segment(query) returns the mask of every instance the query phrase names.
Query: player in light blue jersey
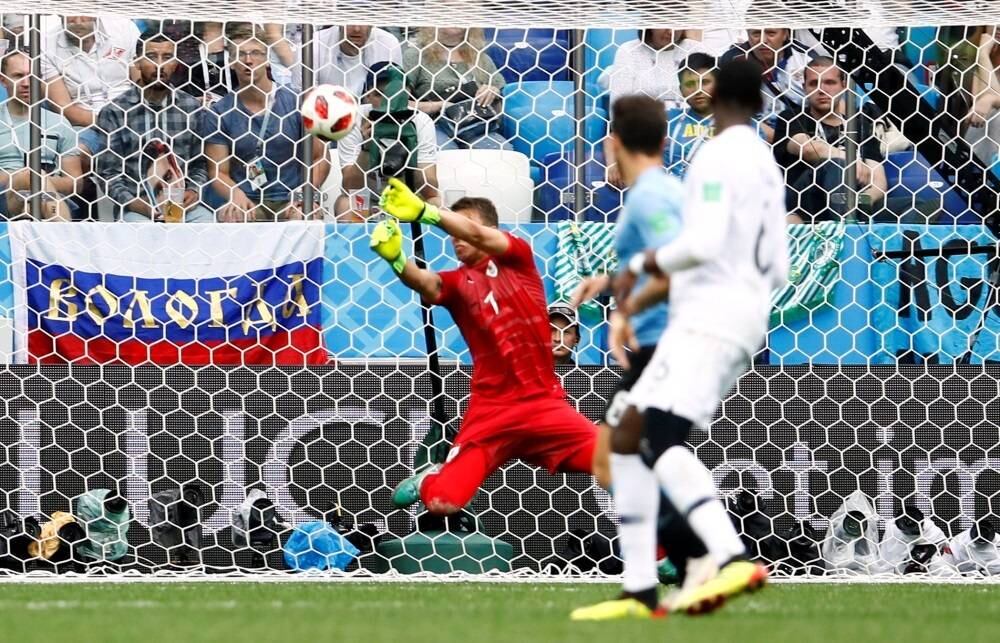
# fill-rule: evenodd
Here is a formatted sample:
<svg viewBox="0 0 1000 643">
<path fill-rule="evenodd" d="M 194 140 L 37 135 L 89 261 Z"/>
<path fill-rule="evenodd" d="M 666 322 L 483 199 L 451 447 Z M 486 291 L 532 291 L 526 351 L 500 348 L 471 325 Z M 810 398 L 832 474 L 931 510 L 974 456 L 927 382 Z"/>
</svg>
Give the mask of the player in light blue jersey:
<svg viewBox="0 0 1000 643">
<path fill-rule="evenodd" d="M 619 257 L 629 257 L 650 247 L 658 247 L 673 240 L 680 230 L 684 188 L 680 181 L 665 170 L 662 163 L 666 118 L 661 102 L 637 95 L 620 98 L 613 106 L 610 141 L 623 179 L 628 187 L 624 207 L 616 225 L 615 248 Z M 599 451 L 606 453 L 610 450 L 611 435 L 627 405 L 628 394 L 651 358 L 667 325 L 668 309 L 666 301 L 669 285 L 665 277 L 645 276 L 625 307 L 633 313 L 630 327 L 619 313 L 612 313 L 610 337 L 613 356 L 624 369 L 623 377 L 609 403 L 599 435 Z M 620 533 L 639 530 L 655 535 L 657 525 L 650 523 L 658 515 L 655 509 L 647 521 L 647 512 L 633 509 L 636 503 L 649 504 L 648 494 L 637 493 L 636 487 L 656 484 L 655 474 L 637 457 L 612 453 L 610 457 L 612 489 L 621 522 Z M 607 618 L 651 618 L 663 613 L 657 601 L 655 568 L 633 565 L 631 569 L 641 569 L 641 575 L 626 575 L 623 592 L 619 598 L 594 607 L 575 610 L 573 620 L 601 620 Z M 683 577 L 685 586 L 706 580 L 699 567 L 707 557 L 707 550 L 669 503 L 662 500 L 658 526 L 669 525 L 660 535 L 672 562 Z M 608 289 L 610 278 L 604 275 L 586 280 L 573 296 L 576 305 Z M 625 329 L 630 329 L 627 341 L 619 337 Z M 636 557 L 629 552 L 623 552 L 627 561 Z"/>
</svg>

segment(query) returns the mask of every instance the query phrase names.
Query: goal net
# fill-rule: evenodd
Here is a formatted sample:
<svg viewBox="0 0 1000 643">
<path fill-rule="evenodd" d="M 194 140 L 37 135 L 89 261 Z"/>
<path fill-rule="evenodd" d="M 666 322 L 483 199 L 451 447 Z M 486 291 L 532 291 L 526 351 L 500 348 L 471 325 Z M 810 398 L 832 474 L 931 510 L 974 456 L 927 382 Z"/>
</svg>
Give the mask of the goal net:
<svg viewBox="0 0 1000 643">
<path fill-rule="evenodd" d="M 664 167 L 679 178 L 715 128 L 710 98 L 714 73 L 727 60 L 746 57 L 761 67 L 766 104 L 754 123 L 786 174 L 792 282 L 775 294 L 768 342 L 692 447 L 712 473 L 749 551 L 782 575 L 906 575 L 977 579 L 1000 571 L 1000 428 L 1000 307 L 996 216 L 1000 186 L 1000 11 L 995 3 L 910 1 L 490 2 L 399 0 L 344 2 L 108 2 L 95 17 L 93 2 L 7 1 L 2 14 L 0 89 L 0 451 L 0 570 L 16 578 L 29 572 L 285 574 L 308 570 L 365 575 L 464 572 L 505 578 L 579 574 L 604 579 L 621 571 L 612 501 L 588 474 L 556 475 L 516 460 L 490 476 L 465 510 L 448 519 L 392 505 L 393 488 L 422 465 L 445 460 L 469 402 L 471 354 L 446 310 L 424 306 L 369 247 L 381 190 L 393 175 L 444 207 L 469 197 L 490 199 L 502 227 L 531 242 L 549 299 L 555 367 L 569 398 L 588 419 L 601 420 L 621 371 L 607 351 L 607 297 L 567 311 L 566 303 L 583 278 L 615 269 L 614 232 L 628 192 L 606 142 L 611 104 L 620 96 L 641 92 L 663 101 L 667 116 Z M 308 134 L 299 107 L 316 85 L 341 85 L 361 102 L 354 128 L 334 144 Z M 437 228 L 404 227 L 413 256 L 439 272 L 459 265 L 451 240 Z"/>
</svg>

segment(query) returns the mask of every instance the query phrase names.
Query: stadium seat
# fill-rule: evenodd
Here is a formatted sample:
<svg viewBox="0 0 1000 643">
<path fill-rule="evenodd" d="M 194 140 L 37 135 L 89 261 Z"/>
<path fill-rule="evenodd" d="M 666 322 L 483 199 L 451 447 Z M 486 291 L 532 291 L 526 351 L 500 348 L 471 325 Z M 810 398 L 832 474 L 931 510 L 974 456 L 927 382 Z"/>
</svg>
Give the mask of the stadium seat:
<svg viewBox="0 0 1000 643">
<path fill-rule="evenodd" d="M 937 204 L 940 210 L 934 222 L 941 224 L 964 223 L 975 223 L 980 219 L 968 206 L 964 197 L 916 150 L 908 150 L 889 154 L 884 165 L 888 188 L 887 199 L 912 200 L 916 208 L 923 203 Z"/>
<path fill-rule="evenodd" d="M 572 153 L 554 153 L 545 157 L 542 167 L 543 180 L 536 193 L 536 202 L 539 218 L 548 221 L 553 221 L 575 218 L 573 203 L 573 186 L 575 182 L 575 168 Z M 588 156 L 584 168 L 584 184 L 591 197 L 591 202 L 584 212 L 584 220 L 593 221 L 612 221 L 616 220 L 622 204 L 622 192 L 605 182 L 606 170 L 602 156 Z"/>
<path fill-rule="evenodd" d="M 638 29 L 589 29 L 586 36 L 585 61 L 586 70 L 585 82 L 588 87 L 600 85 L 600 78 L 613 63 L 618 47 L 625 43 L 638 38 Z"/>
<path fill-rule="evenodd" d="M 574 115 L 574 87 L 571 81 L 546 82 L 538 81 L 507 85 L 504 91 L 503 133 L 511 142 L 515 150 L 525 155 L 535 164 L 541 164 L 547 155 L 572 150 L 576 133 L 576 119 Z M 605 136 L 607 128 L 607 112 L 595 108 L 593 96 L 586 96 L 585 140 L 590 148 L 598 146 Z"/>
<path fill-rule="evenodd" d="M 517 152 L 498 150 L 444 150 L 439 152 L 437 166 L 439 185 L 443 205 L 449 206 L 460 198 L 466 196 L 486 197 L 493 201 L 497 208 L 501 222 L 521 223 L 530 221 L 534 186 L 527 157 Z"/>
<path fill-rule="evenodd" d="M 541 29 L 488 29 L 484 31 L 489 45 L 487 52 L 508 83 L 539 81 L 562 81 L 569 80 L 569 32 L 565 30 Z"/>
<path fill-rule="evenodd" d="M 920 82 L 927 85 L 930 80 L 930 65 L 936 64 L 940 45 L 937 39 L 939 27 L 911 27 L 906 30 L 906 38 L 902 45 L 903 55 L 910 67 L 922 69 Z"/>
</svg>

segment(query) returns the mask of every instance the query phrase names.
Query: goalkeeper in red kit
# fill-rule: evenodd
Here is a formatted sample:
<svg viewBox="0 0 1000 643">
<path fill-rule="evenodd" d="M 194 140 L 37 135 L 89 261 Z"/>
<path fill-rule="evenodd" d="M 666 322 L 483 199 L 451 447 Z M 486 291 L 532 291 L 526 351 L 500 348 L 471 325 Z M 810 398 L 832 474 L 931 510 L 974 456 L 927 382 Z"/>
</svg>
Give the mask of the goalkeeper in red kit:
<svg viewBox="0 0 1000 643">
<path fill-rule="evenodd" d="M 598 433 L 594 424 L 569 405 L 554 370 L 551 337 L 545 292 L 529 243 L 498 228 L 497 210 L 487 198 L 462 198 L 448 211 L 424 202 L 397 179 L 391 179 L 381 198 L 381 208 L 397 220 L 438 226 L 451 235 L 455 253 L 462 265 L 456 269 L 438 273 L 423 269 L 405 257 L 402 232 L 393 218 L 378 223 L 369 242 L 373 250 L 390 263 L 402 282 L 421 295 L 425 303 L 443 306 L 449 311 L 467 343 L 473 362 L 470 405 L 445 464 L 427 468 L 398 484 L 391 499 L 397 507 L 406 507 L 421 499 L 429 511 L 438 515 L 457 512 L 470 502 L 485 478 L 513 458 L 556 472 L 593 472 Z"/>
</svg>

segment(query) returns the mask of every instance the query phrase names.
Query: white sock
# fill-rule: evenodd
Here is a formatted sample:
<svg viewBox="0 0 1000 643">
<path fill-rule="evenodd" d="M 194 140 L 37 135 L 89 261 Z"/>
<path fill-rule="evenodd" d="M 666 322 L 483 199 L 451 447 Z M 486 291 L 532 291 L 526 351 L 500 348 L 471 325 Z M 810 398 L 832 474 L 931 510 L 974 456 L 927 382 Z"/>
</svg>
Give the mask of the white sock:
<svg viewBox="0 0 1000 643">
<path fill-rule="evenodd" d="M 661 455 L 655 465 L 655 473 L 665 493 L 680 513 L 686 516 L 691 529 L 701 538 L 712 557 L 720 566 L 737 556 L 745 555 L 746 551 L 717 493 L 711 474 L 696 456 L 684 446 L 673 446 Z"/>
<path fill-rule="evenodd" d="M 612 453 L 610 459 L 611 470 L 614 483 L 614 499 L 617 512 L 622 521 L 619 530 L 619 541 L 624 564 L 624 591 L 637 592 L 654 588 L 658 585 L 656 565 L 656 532 L 660 493 L 655 474 L 642 461 L 639 455 L 626 455 Z"/>
</svg>

